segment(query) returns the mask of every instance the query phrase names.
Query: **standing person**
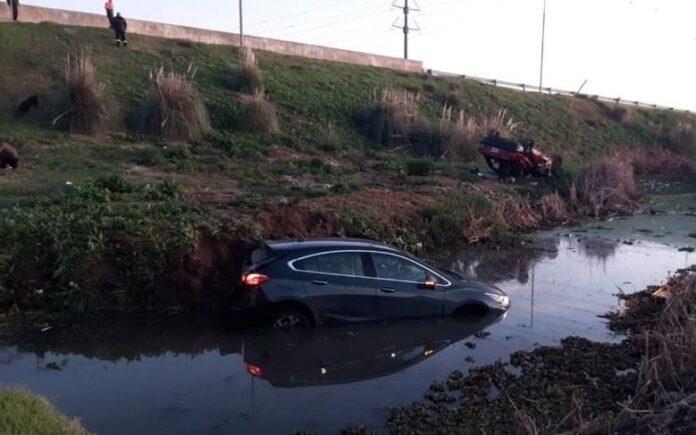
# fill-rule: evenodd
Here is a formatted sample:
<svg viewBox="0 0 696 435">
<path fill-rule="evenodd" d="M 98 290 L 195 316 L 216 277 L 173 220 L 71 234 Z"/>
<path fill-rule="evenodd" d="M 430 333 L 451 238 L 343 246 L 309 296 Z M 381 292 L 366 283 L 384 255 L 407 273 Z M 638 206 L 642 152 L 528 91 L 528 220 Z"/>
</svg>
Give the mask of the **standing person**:
<svg viewBox="0 0 696 435">
<path fill-rule="evenodd" d="M 8 7 L 9 6 L 11 6 L 12 10 L 13 20 L 16 21 L 18 20 L 19 8 L 19 0 L 7 0 Z"/>
<path fill-rule="evenodd" d="M 126 48 L 128 44 L 126 36 L 127 26 L 126 20 L 122 17 L 120 13 L 117 13 L 115 17 L 113 18 L 112 23 L 112 28 L 114 29 L 116 36 L 116 45 L 120 47 L 122 43 Z"/>
<path fill-rule="evenodd" d="M 107 0 L 105 4 L 105 8 L 110 27 L 113 27 L 112 22 L 114 18 L 114 8 L 113 1 L 111 0 Z"/>
</svg>

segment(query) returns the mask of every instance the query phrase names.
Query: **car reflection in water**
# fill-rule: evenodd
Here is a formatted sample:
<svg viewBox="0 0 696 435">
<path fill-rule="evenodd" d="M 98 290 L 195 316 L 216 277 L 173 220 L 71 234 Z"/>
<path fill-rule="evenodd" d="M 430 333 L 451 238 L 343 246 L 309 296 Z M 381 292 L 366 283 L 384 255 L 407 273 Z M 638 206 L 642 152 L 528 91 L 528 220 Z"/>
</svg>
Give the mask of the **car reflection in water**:
<svg viewBox="0 0 696 435">
<path fill-rule="evenodd" d="M 504 318 L 506 314 L 489 313 L 455 318 L 401 321 L 378 324 L 369 324 L 283 331 L 259 335 L 244 343 L 244 361 L 248 373 L 257 378 L 266 380 L 276 387 L 297 387 L 351 383 L 391 375 L 421 362 L 444 349 L 486 328 Z"/>
</svg>

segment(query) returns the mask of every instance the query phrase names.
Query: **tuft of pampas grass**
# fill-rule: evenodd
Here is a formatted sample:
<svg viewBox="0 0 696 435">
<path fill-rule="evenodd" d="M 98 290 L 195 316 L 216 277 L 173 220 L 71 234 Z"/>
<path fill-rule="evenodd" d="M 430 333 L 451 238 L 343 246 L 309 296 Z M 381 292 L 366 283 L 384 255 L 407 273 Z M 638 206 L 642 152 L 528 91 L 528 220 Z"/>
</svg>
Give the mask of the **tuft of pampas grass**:
<svg viewBox="0 0 696 435">
<path fill-rule="evenodd" d="M 279 123 L 276 110 L 272 103 L 266 99 L 263 92 L 257 91 L 253 95 L 243 98 L 242 128 L 249 132 L 259 134 L 274 134 L 280 132 Z"/>
<path fill-rule="evenodd" d="M 233 89 L 239 92 L 251 95 L 258 93 L 263 93 L 263 74 L 258 65 L 254 51 L 250 48 L 244 47 L 240 53 L 241 63 L 237 70 L 233 71 Z"/>
<path fill-rule="evenodd" d="M 95 68 L 89 56 L 83 52 L 74 56 L 67 55 L 64 70 L 64 95 L 66 110 L 54 119 L 53 125 L 57 125 L 61 120 L 67 117 L 70 131 L 74 133 L 87 134 L 99 134 L 105 129 L 109 116 L 109 104 L 105 92 L 106 87 L 97 80 Z"/>
<path fill-rule="evenodd" d="M 151 89 L 151 96 L 154 104 L 155 126 L 156 132 L 164 138 L 172 140 L 184 140 L 193 141 L 200 140 L 210 128 L 210 124 L 206 107 L 193 88 L 193 81 L 196 74 L 196 70 L 191 63 L 185 73 L 181 74 L 171 71 L 167 72 L 162 68 L 150 73 Z"/>
</svg>

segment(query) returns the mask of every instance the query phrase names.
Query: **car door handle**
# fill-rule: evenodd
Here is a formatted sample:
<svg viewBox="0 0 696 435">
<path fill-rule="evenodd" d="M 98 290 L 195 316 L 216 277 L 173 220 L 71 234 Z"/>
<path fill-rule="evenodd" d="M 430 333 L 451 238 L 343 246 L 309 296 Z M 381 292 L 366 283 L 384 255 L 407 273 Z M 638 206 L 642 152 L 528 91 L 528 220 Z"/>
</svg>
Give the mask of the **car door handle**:
<svg viewBox="0 0 696 435">
<path fill-rule="evenodd" d="M 380 290 L 381 292 L 386 293 L 393 293 L 397 292 L 397 290 L 393 288 L 387 287 L 382 287 Z"/>
<path fill-rule="evenodd" d="M 324 286 L 328 284 L 328 282 L 319 280 L 314 280 L 313 279 L 312 284 L 320 286 Z"/>
</svg>

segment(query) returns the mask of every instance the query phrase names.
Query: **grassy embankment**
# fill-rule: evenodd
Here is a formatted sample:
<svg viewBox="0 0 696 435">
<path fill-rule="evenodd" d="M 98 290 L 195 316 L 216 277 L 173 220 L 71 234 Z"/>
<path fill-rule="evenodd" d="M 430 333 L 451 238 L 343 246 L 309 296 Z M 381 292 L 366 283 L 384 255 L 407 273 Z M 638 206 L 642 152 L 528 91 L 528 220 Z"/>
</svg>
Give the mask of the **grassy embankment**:
<svg viewBox="0 0 696 435">
<path fill-rule="evenodd" d="M 559 347 L 543 347 L 530 352 L 518 352 L 511 355 L 509 363 L 500 363 L 474 369 L 466 376 L 459 372 L 452 373 L 447 380 L 433 384 L 422 402 L 391 410 L 387 425 L 391 432 L 402 434 L 495 433 L 532 434 L 549 433 L 606 434 L 665 433 L 682 434 L 693 433 L 696 429 L 696 319 L 696 266 L 673 277 L 653 295 L 657 287 L 625 297 L 627 310 L 609 315 L 611 329 L 629 333 L 624 342 L 617 344 L 597 343 L 574 337 L 564 339 Z M 356 426 L 346 429 L 345 433 L 370 433 L 365 427 Z"/>
<path fill-rule="evenodd" d="M 655 154 L 681 170 L 689 167 L 672 152 L 693 153 L 693 132 L 677 126 L 696 121 L 685 114 L 647 110 L 624 111 L 592 100 L 520 93 L 466 81 L 257 53 L 258 70 L 245 73 L 235 48 L 135 36 L 128 50 L 113 48 L 109 31 L 42 24 L 0 24 L 0 141 L 15 145 L 22 159 L 19 171 L 0 173 L 1 307 L 89 310 L 107 307 L 192 306 L 219 300 L 234 280 L 251 242 L 260 237 L 347 235 L 379 239 L 411 250 L 450 243 L 507 240 L 524 231 L 578 216 L 628 211 L 637 193 L 631 183 L 632 169 L 619 164 L 623 177 L 611 177 L 616 159 L 584 173 L 580 167 L 620 149 L 647 150 L 656 154 L 635 153 L 636 166 L 647 172 L 654 169 Z M 486 126 L 513 127 L 516 137 L 533 137 L 547 153 L 562 155 L 569 170 L 556 183 L 502 185 L 471 176 L 471 170 L 486 165 L 476 155 L 475 145 Z M 178 134 L 151 125 L 161 118 L 150 75 L 160 69 L 182 73 L 194 64 L 193 91 L 207 108 L 210 128 L 188 134 L 189 140 L 171 140 Z M 63 82 L 65 58 L 87 52 L 96 72 L 90 106 L 83 119 L 60 118 L 56 129 L 51 122 L 68 108 Z M 13 112 L 20 101 L 34 93 L 40 97 L 41 109 L 19 119 Z M 93 134 L 70 134 L 66 129 L 97 121 Z M 198 113 L 198 106 L 183 98 L 183 113 Z"/>
<path fill-rule="evenodd" d="M 7 434 L 37 435 L 42 434 L 69 435 L 85 435 L 89 433 L 76 421 L 69 419 L 56 410 L 48 400 L 22 390 L 9 389 L 11 390 L 0 390 L 0 433 Z"/>
</svg>

